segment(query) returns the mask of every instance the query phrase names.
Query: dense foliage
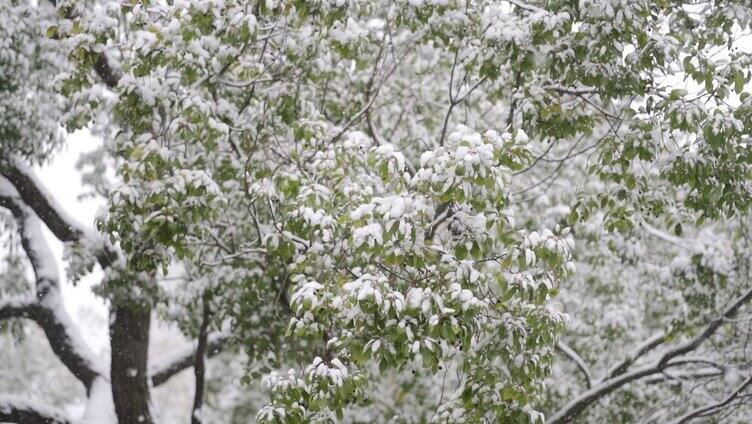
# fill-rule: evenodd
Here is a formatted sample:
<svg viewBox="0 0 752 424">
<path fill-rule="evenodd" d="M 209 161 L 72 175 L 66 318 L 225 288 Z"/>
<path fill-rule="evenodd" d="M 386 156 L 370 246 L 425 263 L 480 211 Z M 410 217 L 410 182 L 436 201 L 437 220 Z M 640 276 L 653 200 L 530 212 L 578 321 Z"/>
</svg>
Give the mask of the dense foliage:
<svg viewBox="0 0 752 424">
<path fill-rule="evenodd" d="M 46 311 L 67 327 L 46 287 L 61 285 L 49 272 L 37 228 L 40 218 L 66 246 L 69 280 L 76 281 L 99 266 L 106 275 L 95 291 L 112 305 L 112 367 L 85 355 L 72 328 L 63 362 L 83 383 L 98 409 L 109 390 L 119 422 L 153 422 L 161 415 L 148 398 L 159 374 L 146 368 L 150 317 L 177 324 L 185 335 L 198 340 L 184 367 L 195 366 L 194 422 L 411 422 L 664 422 L 707 417 L 745 423 L 752 415 L 745 390 L 752 383 L 749 357 L 750 241 L 752 98 L 749 94 L 752 9 L 746 0 L 575 0 L 245 1 L 59 1 L 54 6 L 15 0 L 0 5 L 0 204 L 7 209 L 8 247 L 22 245 L 30 263 L 9 253 L 0 293 L 9 296 L 0 318 L 32 317 L 50 338 Z M 83 158 L 85 185 L 108 201 L 93 230 L 73 223 L 42 188 L 28 167 L 49 159 L 68 131 L 89 128 L 104 140 L 100 149 Z M 204 387 L 205 357 L 223 349 L 217 363 L 244 384 Z M 18 300 L 25 266 L 34 270 L 39 305 Z M 0 403 L 0 419 L 12 419 L 13 403 Z M 12 320 L 12 334 L 29 332 Z"/>
</svg>

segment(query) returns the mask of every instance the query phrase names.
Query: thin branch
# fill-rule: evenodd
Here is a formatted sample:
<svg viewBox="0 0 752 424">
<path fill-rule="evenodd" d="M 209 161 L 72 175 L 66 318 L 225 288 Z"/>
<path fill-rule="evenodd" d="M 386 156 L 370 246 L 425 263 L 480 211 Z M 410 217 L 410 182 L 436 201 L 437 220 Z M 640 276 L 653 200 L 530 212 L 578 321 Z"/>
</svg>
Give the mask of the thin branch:
<svg viewBox="0 0 752 424">
<path fill-rule="evenodd" d="M 194 400 L 191 418 L 191 424 L 202 424 L 199 416 L 203 403 L 204 397 L 205 375 L 205 366 L 208 331 L 208 327 L 211 317 L 211 312 L 206 292 L 202 298 L 202 320 L 199 332 L 197 346 L 195 354 L 194 365 L 195 385 Z"/>
<path fill-rule="evenodd" d="M 152 380 L 152 385 L 155 387 L 164 383 L 178 373 L 193 366 L 194 365 L 195 353 L 196 348 L 191 348 L 177 356 L 167 363 L 158 365 L 151 367 L 150 373 Z M 222 333 L 213 333 L 208 336 L 207 341 L 206 356 L 211 357 L 221 352 L 225 345 L 229 339 L 229 335 Z"/>
<path fill-rule="evenodd" d="M 650 385 L 658 384 L 669 381 L 696 380 L 717 377 L 724 375 L 724 371 L 716 368 L 705 368 L 694 371 L 683 371 L 659 374 L 645 379 L 644 383 Z"/>
<path fill-rule="evenodd" d="M 659 367 L 663 366 L 670 360 L 674 358 L 687 353 L 697 348 L 703 342 L 713 335 L 724 322 L 729 318 L 733 318 L 741 307 L 752 299 L 752 289 L 750 289 L 727 309 L 722 316 L 714 320 L 707 326 L 703 332 L 691 340 L 667 352 L 661 359 L 658 364 Z"/>
<path fill-rule="evenodd" d="M 726 406 L 738 397 L 746 388 L 752 384 L 752 376 L 750 376 L 725 399 L 719 402 L 698 408 L 690 412 L 674 421 L 673 424 L 683 424 L 700 417 L 709 415 Z"/>
<path fill-rule="evenodd" d="M 613 378 L 608 379 L 579 395 L 553 414 L 548 424 L 561 424 L 570 422 L 584 411 L 593 403 L 624 385 L 650 375 L 660 373 L 669 368 L 680 364 L 680 362 L 674 363 L 668 362 L 672 359 L 690 352 L 698 347 L 715 333 L 726 320 L 735 316 L 738 310 L 752 298 L 752 289 L 750 289 L 729 307 L 722 316 L 710 322 L 700 334 L 687 342 L 664 353 L 659 360 L 652 364 L 619 375 Z"/>
<path fill-rule="evenodd" d="M 563 341 L 559 341 L 556 346 L 558 350 L 559 350 L 573 362 L 579 369 L 582 373 L 585 378 L 586 384 L 588 388 L 592 387 L 592 381 L 591 374 L 587 365 L 577 352 L 569 346 Z"/>
<path fill-rule="evenodd" d="M 611 368 L 606 374 L 606 375 L 601 381 L 613 378 L 623 373 L 638 359 L 651 351 L 661 344 L 666 340 L 666 332 L 661 332 L 649 338 L 636 348 L 620 363 Z"/>
</svg>

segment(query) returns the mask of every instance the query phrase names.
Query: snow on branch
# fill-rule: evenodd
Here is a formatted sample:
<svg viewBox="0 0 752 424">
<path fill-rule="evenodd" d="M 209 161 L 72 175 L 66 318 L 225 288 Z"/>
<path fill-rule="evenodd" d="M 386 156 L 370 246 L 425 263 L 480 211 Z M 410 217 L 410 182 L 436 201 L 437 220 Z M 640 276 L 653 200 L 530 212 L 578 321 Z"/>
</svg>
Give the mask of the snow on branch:
<svg viewBox="0 0 752 424">
<path fill-rule="evenodd" d="M 15 396 L 0 396 L 0 422 L 27 424 L 71 424 L 75 423 L 62 412 L 57 410 L 28 400 L 28 399 Z"/>
<path fill-rule="evenodd" d="M 730 318 L 733 318 L 741 307 L 752 299 L 752 289 L 750 289 L 727 309 L 725 313 L 711 322 L 702 333 L 689 341 L 667 352 L 661 359 L 658 364 L 659 367 L 663 366 L 669 361 L 674 358 L 692 351 L 698 347 L 703 342 L 709 338 L 717 331 L 720 326 Z"/>
<path fill-rule="evenodd" d="M 0 321 L 13 318 L 29 318 L 35 314 L 35 310 L 38 306 L 35 300 L 21 297 L 14 297 L 0 301 Z"/>
<path fill-rule="evenodd" d="M 671 360 L 694 350 L 713 335 L 724 322 L 736 315 L 739 309 L 752 299 L 752 288 L 727 308 L 723 314 L 709 323 L 702 332 L 690 340 L 669 350 L 653 363 L 607 379 L 576 397 L 559 410 L 553 414 L 548 423 L 553 424 L 562 424 L 570 422 L 596 401 L 625 385 L 633 381 L 662 372 L 669 368 L 685 364 L 687 362 L 679 361 L 671 362 Z"/>
<path fill-rule="evenodd" d="M 690 412 L 674 421 L 673 424 L 684 424 L 696 418 L 703 417 L 717 413 L 720 410 L 728 405 L 741 395 L 742 392 L 748 388 L 752 383 L 752 376 L 750 376 L 730 394 L 727 398 L 722 401 L 698 408 Z"/>
<path fill-rule="evenodd" d="M 509 3 L 529 12 L 543 13 L 547 13 L 546 9 L 518 0 L 506 0 L 508 4 Z"/>
<path fill-rule="evenodd" d="M 159 363 L 151 366 L 150 373 L 152 380 L 152 385 L 157 386 L 163 384 L 176 374 L 194 365 L 196 346 L 194 342 L 194 345 Z M 211 357 L 221 352 L 225 344 L 229 339 L 229 335 L 225 333 L 213 333 L 208 336 L 206 352 L 206 357 Z"/>
<path fill-rule="evenodd" d="M 71 320 L 63 306 L 60 294 L 59 279 L 57 264 L 44 238 L 40 220 L 30 208 L 24 204 L 16 190 L 4 179 L 0 177 L 0 206 L 9 210 L 17 221 L 21 235 L 21 243 L 33 268 L 36 284 L 36 303 L 13 300 L 4 302 L 3 309 L 7 314 L 21 314 L 15 316 L 27 316 L 38 324 L 44 332 L 53 351 L 61 361 L 84 385 L 89 390 L 95 378 L 101 375 L 106 367 L 97 364 L 96 358 Z"/>
<path fill-rule="evenodd" d="M 15 158 L 4 158 L 0 165 L 0 173 L 14 188 L 13 192 L 17 194 L 26 206 L 31 208 L 34 212 L 57 238 L 63 242 L 79 241 L 83 239 L 88 240 L 101 266 L 105 268 L 113 263 L 118 256 L 113 249 L 94 231 L 85 227 L 68 214 L 37 178 L 29 167 Z"/>
<path fill-rule="evenodd" d="M 612 378 L 624 373 L 634 362 L 660 345 L 666 340 L 666 332 L 661 332 L 648 339 L 636 348 L 621 362 L 613 367 L 607 372 L 605 377 L 601 381 Z"/>
<path fill-rule="evenodd" d="M 569 346 L 563 341 L 559 341 L 556 347 L 574 363 L 583 374 L 588 388 L 592 388 L 592 379 L 587 365 L 577 352 Z"/>
<path fill-rule="evenodd" d="M 96 54 L 93 68 L 96 73 L 107 86 L 112 89 L 116 87 L 120 78 L 120 77 L 110 64 L 109 60 L 105 53 L 103 52 Z M 76 17 L 74 10 L 71 6 L 65 6 L 61 8 L 63 16 L 67 19 L 74 20 Z M 49 0 L 53 7 L 58 7 L 58 0 Z"/>
<path fill-rule="evenodd" d="M 18 160 L 8 159 L 0 167 L 0 173 L 14 186 L 24 203 L 31 208 L 57 238 L 64 242 L 78 240 L 83 232 L 83 227 L 67 214 L 44 187 L 29 168 Z"/>
</svg>

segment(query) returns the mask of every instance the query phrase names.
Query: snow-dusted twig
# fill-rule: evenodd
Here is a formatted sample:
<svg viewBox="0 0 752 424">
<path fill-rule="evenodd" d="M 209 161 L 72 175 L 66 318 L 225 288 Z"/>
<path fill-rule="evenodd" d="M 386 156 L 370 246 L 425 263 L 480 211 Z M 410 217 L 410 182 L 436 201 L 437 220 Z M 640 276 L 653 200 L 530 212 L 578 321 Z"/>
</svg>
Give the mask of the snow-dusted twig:
<svg viewBox="0 0 752 424">
<path fill-rule="evenodd" d="M 571 360 L 579 369 L 582 373 L 585 378 L 587 387 L 590 388 L 592 387 L 592 381 L 591 374 L 587 365 L 577 352 L 564 342 L 563 341 L 559 341 L 556 346 L 559 350 Z"/>
<path fill-rule="evenodd" d="M 603 381 L 617 376 L 624 373 L 635 361 L 651 351 L 661 344 L 666 340 L 666 332 L 660 332 L 646 340 L 636 348 L 621 362 L 612 367 L 600 381 Z"/>
<path fill-rule="evenodd" d="M 739 397 L 742 392 L 748 388 L 752 383 L 752 375 L 746 379 L 726 398 L 722 401 L 698 408 L 675 420 L 672 424 L 684 424 L 694 419 L 709 415 L 728 405 L 734 400 Z"/>
<path fill-rule="evenodd" d="M 660 373 L 669 368 L 681 364 L 681 362 L 671 363 L 671 360 L 694 350 L 713 335 L 727 319 L 735 316 L 739 309 L 752 299 L 752 288 L 739 298 L 718 318 L 710 322 L 700 334 L 688 341 L 669 350 L 653 363 L 618 375 L 612 378 L 607 379 L 576 397 L 552 415 L 548 424 L 562 424 L 570 422 L 596 401 L 629 383 L 654 374 Z"/>
</svg>

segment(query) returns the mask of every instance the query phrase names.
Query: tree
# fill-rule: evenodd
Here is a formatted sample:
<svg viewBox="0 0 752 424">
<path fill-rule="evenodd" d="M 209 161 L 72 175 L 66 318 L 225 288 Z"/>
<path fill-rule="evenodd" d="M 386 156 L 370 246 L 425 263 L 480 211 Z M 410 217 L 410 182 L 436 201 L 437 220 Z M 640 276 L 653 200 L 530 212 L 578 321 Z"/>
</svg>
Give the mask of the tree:
<svg viewBox="0 0 752 424">
<path fill-rule="evenodd" d="M 262 380 L 267 404 L 249 412 L 260 422 L 379 421 L 500 422 L 657 421 L 726 417 L 747 405 L 750 369 L 748 360 L 749 240 L 751 98 L 746 90 L 751 57 L 742 50 L 752 17 L 747 1 L 508 0 L 504 1 L 166 1 L 30 3 L 14 0 L 0 6 L 0 107 L 0 205 L 4 224 L 18 233 L 7 241 L 26 255 L 9 255 L 0 316 L 11 330 L 32 320 L 43 332 L 56 356 L 79 381 L 96 410 L 106 398 L 120 423 L 155 422 L 160 413 L 151 407 L 151 389 L 191 366 L 195 376 L 193 423 L 219 416 L 205 405 L 207 357 L 225 349 L 232 368 L 240 357 L 248 393 Z M 109 204 L 92 229 L 71 219 L 30 171 L 63 143 L 62 129 L 94 128 L 104 141 L 102 149 L 84 159 L 93 167 L 84 182 Z M 96 290 L 110 304 L 110 364 L 98 363 L 61 307 L 60 279 L 40 231 L 43 224 L 65 245 L 70 277 L 75 280 L 99 266 L 106 276 Z M 147 358 L 151 319 L 175 322 L 197 347 L 158 367 Z M 74 422 L 60 412 L 11 397 L 0 400 L 0 419 L 12 422 Z M 25 266 L 34 272 L 34 296 L 23 282 Z M 117 169 L 114 181 L 104 177 L 107 167 Z"/>
</svg>

